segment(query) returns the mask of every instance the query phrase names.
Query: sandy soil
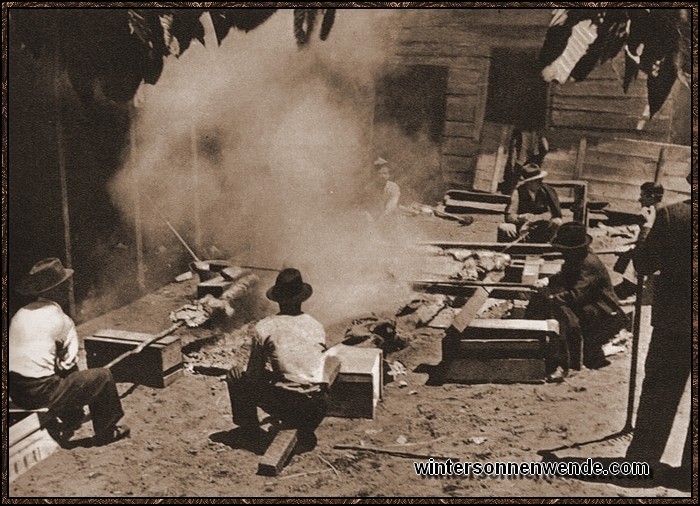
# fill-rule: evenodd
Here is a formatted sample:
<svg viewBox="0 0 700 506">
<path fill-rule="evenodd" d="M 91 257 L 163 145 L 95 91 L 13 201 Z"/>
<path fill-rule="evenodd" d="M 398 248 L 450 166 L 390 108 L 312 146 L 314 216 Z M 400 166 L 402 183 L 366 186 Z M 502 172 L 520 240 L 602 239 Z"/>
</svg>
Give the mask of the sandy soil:
<svg viewBox="0 0 700 506">
<path fill-rule="evenodd" d="M 319 444 L 315 451 L 295 456 L 277 478 L 256 475 L 258 456 L 264 449 L 243 444 L 232 423 L 226 387 L 212 368 L 207 374 L 194 374 L 195 365 L 244 363 L 247 355 L 248 324 L 241 320 L 224 328 L 180 329 L 188 366 L 185 376 L 163 390 L 123 383 L 119 385 L 133 437 L 104 447 L 93 448 L 82 445 L 92 433 L 88 422 L 76 436 L 77 447 L 60 450 L 9 484 L 9 497 L 299 497 L 427 496 L 478 497 L 682 497 L 690 494 L 658 479 L 629 481 L 558 478 L 417 478 L 412 467 L 415 459 L 361 451 L 333 449 L 336 444 L 361 445 L 428 455 L 452 456 L 461 461 L 542 461 L 540 452 L 614 435 L 625 423 L 630 352 L 611 357 L 611 365 L 596 371 L 582 370 L 562 384 L 474 385 L 429 385 L 430 372 L 440 361 L 441 331 L 399 322 L 400 333 L 409 339 L 407 348 L 386 357 L 389 361 L 400 360 L 408 373 L 387 385 L 375 420 L 327 418 L 318 430 Z M 195 288 L 195 281 L 167 285 L 133 303 L 82 325 L 78 332 L 84 336 L 102 327 L 155 333 L 169 326 L 168 313 L 186 302 Z M 436 237 L 453 240 L 494 240 L 494 220 L 459 228 L 454 222 L 425 218 Z M 629 439 L 625 436 L 605 442 L 587 445 L 570 452 L 577 457 L 622 457 Z M 686 430 L 681 422 L 666 453 L 669 465 L 678 466 L 678 449 Z M 344 321 L 328 327 L 330 341 L 339 341 L 350 322 Z M 643 328 L 641 365 L 650 333 L 647 306 Z M 689 408 L 678 419 L 688 420 Z M 397 308 L 409 301 L 397 301 Z M 264 276 L 263 286 L 271 281 Z"/>
</svg>

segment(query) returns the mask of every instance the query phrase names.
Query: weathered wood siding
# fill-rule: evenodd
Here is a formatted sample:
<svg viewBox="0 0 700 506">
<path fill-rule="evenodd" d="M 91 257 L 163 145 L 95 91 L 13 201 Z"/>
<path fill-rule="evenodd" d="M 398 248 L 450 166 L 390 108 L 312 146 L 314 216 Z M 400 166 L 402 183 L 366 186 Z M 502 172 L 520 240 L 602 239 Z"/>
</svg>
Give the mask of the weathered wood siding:
<svg viewBox="0 0 700 506">
<path fill-rule="evenodd" d="M 662 184 L 666 190 L 664 201 L 673 202 L 687 198 L 690 193 L 690 188 L 685 179 L 691 167 L 691 147 L 628 139 L 619 139 L 587 137 L 584 147 L 577 138 L 575 147 L 570 136 L 564 134 L 553 138 L 549 141 L 570 147 L 563 149 L 555 149 L 547 155 L 543 167 L 549 174 L 549 178 L 554 180 L 577 179 L 588 181 L 589 199 L 609 201 L 614 208 L 629 210 L 638 208 L 639 189 L 642 183 L 655 180 Z"/>
<path fill-rule="evenodd" d="M 498 156 L 499 142 L 493 142 L 494 132 L 483 131 L 489 74 L 493 48 L 534 49 L 541 47 L 551 16 L 551 9 L 504 9 L 440 9 L 406 10 L 398 45 L 391 63 L 411 65 L 437 65 L 448 67 L 447 108 L 441 150 L 441 171 L 444 182 L 449 185 L 486 189 L 492 188 L 493 174 L 505 160 Z M 550 154 L 547 161 L 555 173 L 574 159 L 581 137 L 589 137 L 593 155 L 589 155 L 584 175 L 591 175 L 592 194 L 617 196 L 620 184 L 626 188 L 621 194 L 628 198 L 633 192 L 628 188 L 648 178 L 651 167 L 655 167 L 660 148 L 646 159 L 633 150 L 607 148 L 612 154 L 597 153 L 594 139 L 627 139 L 666 143 L 690 143 L 689 90 L 678 82 L 664 106 L 652 119 L 644 118 L 646 103 L 646 78 L 642 72 L 627 92 L 623 93 L 624 60 L 621 56 L 595 69 L 583 82 L 553 83 L 550 88 L 547 116 L 549 145 L 557 151 Z M 675 179 L 677 168 L 670 169 L 661 178 L 671 187 L 682 189 Z M 571 178 L 573 166 L 563 177 Z M 623 183 L 629 175 L 631 184 Z"/>
</svg>

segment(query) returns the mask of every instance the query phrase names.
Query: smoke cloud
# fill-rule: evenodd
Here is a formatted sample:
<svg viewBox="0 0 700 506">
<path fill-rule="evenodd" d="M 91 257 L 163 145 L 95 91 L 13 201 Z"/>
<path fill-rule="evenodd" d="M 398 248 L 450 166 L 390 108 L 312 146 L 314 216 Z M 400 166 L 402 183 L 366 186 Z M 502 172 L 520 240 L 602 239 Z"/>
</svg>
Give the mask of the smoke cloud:
<svg viewBox="0 0 700 506">
<path fill-rule="evenodd" d="M 379 311 L 397 303 L 408 288 L 400 279 L 411 279 L 415 265 L 409 247 L 421 239 L 418 231 L 411 229 L 411 222 L 377 224 L 367 221 L 362 211 L 373 158 L 379 155 L 372 147 L 374 81 L 386 69 L 396 36 L 395 11 L 367 10 L 339 10 L 329 39 L 321 42 L 315 33 L 308 47 L 298 50 L 292 32 L 292 10 L 281 10 L 260 27 L 249 33 L 230 33 L 221 45 L 193 46 L 180 58 L 168 61 L 158 85 L 145 87 L 133 122 L 133 150 L 111 186 L 111 194 L 127 220 L 133 220 L 135 188 L 141 194 L 144 234 L 157 234 L 166 218 L 186 239 L 202 259 L 207 258 L 207 246 L 214 245 L 239 264 L 278 268 L 297 267 L 315 290 L 304 309 L 326 323 L 367 311 Z M 381 140 L 396 152 L 411 153 L 402 147 L 413 143 L 396 131 Z M 201 242 L 197 243 L 196 228 L 201 231 Z"/>
</svg>

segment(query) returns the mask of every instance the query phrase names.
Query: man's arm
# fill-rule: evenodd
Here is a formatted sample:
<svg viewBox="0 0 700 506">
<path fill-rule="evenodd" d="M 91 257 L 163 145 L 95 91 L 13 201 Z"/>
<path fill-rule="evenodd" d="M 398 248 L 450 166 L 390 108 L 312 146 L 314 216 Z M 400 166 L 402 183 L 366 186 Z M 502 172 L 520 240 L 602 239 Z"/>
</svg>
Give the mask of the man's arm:
<svg viewBox="0 0 700 506">
<path fill-rule="evenodd" d="M 255 381 L 258 380 L 262 380 L 265 372 L 265 357 L 263 347 L 264 340 L 257 331 L 253 337 L 249 359 L 246 371 L 246 375 L 251 379 Z"/>
<path fill-rule="evenodd" d="M 580 307 L 596 299 L 602 290 L 605 278 L 603 273 L 601 273 L 592 265 L 588 265 L 584 263 L 580 274 L 573 287 L 568 290 L 563 290 L 553 295 L 554 299 L 570 307 Z"/>
<path fill-rule="evenodd" d="M 520 219 L 518 214 L 519 202 L 519 197 L 518 192 L 516 189 L 511 195 L 510 201 L 505 210 L 505 222 L 515 224 L 519 224 L 524 222 Z"/>
<path fill-rule="evenodd" d="M 68 371 L 76 367 L 79 348 L 79 340 L 75 326 L 73 322 L 70 318 L 66 317 L 66 321 L 64 325 L 66 329 L 63 339 L 57 341 L 56 366 L 59 371 Z"/>
</svg>

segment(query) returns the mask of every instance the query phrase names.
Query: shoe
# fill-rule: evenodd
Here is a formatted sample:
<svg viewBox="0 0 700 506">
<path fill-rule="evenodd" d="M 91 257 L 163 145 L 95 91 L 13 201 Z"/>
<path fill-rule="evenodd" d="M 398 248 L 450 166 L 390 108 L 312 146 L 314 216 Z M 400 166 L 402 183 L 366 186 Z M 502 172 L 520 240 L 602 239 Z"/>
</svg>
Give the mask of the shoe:
<svg viewBox="0 0 700 506">
<path fill-rule="evenodd" d="M 97 434 L 93 437 L 93 441 L 96 445 L 100 446 L 105 445 L 129 437 L 131 433 L 130 428 L 126 425 L 115 425 L 104 432 Z"/>
<path fill-rule="evenodd" d="M 294 450 L 294 454 L 299 454 L 308 452 L 312 450 L 316 447 L 318 441 L 316 435 L 312 432 L 307 432 L 299 431 L 297 435 L 297 443 Z"/>
<path fill-rule="evenodd" d="M 568 370 L 565 370 L 561 367 L 557 367 L 557 369 L 546 377 L 545 381 L 548 383 L 559 383 L 563 382 L 568 375 Z"/>
</svg>

